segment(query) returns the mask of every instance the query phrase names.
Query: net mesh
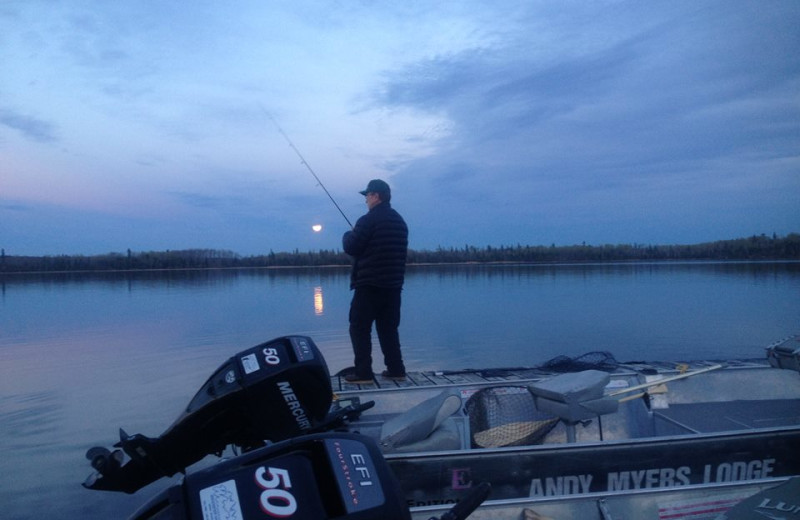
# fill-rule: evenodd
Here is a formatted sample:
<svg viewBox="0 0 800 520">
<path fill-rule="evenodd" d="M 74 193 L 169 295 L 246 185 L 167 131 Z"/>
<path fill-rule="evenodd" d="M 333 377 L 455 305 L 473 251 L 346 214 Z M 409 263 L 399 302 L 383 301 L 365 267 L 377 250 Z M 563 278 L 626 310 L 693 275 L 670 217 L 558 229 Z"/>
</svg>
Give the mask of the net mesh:
<svg viewBox="0 0 800 520">
<path fill-rule="evenodd" d="M 561 373 L 575 372 L 594 369 L 595 370 L 612 371 L 620 364 L 611 353 L 606 351 L 595 351 L 586 353 L 576 357 L 558 356 L 551 359 L 538 367 L 549 371 Z"/>
<path fill-rule="evenodd" d="M 471 396 L 465 406 L 469 419 L 473 447 L 488 448 L 536 444 L 541 442 L 545 436 L 558 422 L 557 417 L 537 411 L 533 397 L 526 387 L 508 386 L 484 388 Z"/>
</svg>

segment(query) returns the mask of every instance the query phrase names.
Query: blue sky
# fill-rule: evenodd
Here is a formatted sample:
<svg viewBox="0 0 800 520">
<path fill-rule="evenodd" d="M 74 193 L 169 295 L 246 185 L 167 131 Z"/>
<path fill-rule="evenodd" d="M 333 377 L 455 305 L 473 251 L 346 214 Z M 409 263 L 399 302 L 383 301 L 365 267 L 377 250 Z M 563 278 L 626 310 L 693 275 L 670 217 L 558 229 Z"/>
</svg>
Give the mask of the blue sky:
<svg viewBox="0 0 800 520">
<path fill-rule="evenodd" d="M 531 244 L 682 244 L 762 234 L 800 232 L 800 4 L 796 1 L 413 1 L 209 1 L 1 0 L 0 5 L 0 246 L 9 254 L 87 254 L 193 248 L 227 249 L 246 255 L 276 251 L 338 249 L 347 224 L 266 114 L 271 113 L 353 223 L 366 210 L 360 191 L 372 177 L 386 179 L 393 187 L 393 204 L 408 221 L 412 248 Z"/>
</svg>

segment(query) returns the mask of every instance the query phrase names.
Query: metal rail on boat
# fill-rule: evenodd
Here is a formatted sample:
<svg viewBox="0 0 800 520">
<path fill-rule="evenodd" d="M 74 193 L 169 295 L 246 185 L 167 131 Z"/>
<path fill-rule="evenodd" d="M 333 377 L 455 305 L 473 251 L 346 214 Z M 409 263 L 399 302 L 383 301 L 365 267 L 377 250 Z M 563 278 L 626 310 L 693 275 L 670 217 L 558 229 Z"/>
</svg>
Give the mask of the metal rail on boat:
<svg viewBox="0 0 800 520">
<path fill-rule="evenodd" d="M 556 497 L 539 497 L 498 500 L 494 499 L 484 502 L 478 510 L 470 516 L 470 520 L 525 520 L 578 518 L 582 520 L 617 520 L 637 518 L 648 518 L 678 520 L 693 520 L 699 518 L 714 518 L 735 506 L 743 500 L 787 482 L 788 478 L 770 478 L 744 482 L 690 485 L 678 488 L 636 490 L 623 493 L 615 492 L 606 492 Z M 411 507 L 412 520 L 427 520 L 447 510 L 449 505 L 439 505 Z"/>
</svg>

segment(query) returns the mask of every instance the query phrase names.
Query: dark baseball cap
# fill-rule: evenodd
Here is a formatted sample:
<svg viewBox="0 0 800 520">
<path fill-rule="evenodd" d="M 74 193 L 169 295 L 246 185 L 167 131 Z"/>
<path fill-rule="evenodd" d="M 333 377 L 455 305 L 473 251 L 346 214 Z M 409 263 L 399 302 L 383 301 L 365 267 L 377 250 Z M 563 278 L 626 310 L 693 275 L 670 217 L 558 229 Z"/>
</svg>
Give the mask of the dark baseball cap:
<svg viewBox="0 0 800 520">
<path fill-rule="evenodd" d="M 361 195 L 365 195 L 370 192 L 383 193 L 390 193 L 390 188 L 388 184 L 384 181 L 379 179 L 372 179 L 368 184 L 366 189 L 360 192 Z"/>
</svg>

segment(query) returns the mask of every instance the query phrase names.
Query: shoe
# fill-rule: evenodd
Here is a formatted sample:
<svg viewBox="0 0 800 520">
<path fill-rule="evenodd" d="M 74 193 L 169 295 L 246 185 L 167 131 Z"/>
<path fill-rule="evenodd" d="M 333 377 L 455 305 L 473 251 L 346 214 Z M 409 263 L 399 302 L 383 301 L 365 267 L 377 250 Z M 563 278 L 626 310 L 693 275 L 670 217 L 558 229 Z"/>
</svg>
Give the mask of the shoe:
<svg viewBox="0 0 800 520">
<path fill-rule="evenodd" d="M 381 375 L 385 378 L 392 380 L 399 381 L 403 381 L 407 378 L 405 373 L 399 374 L 391 374 L 388 370 L 384 370 Z"/>
<path fill-rule="evenodd" d="M 344 376 L 345 381 L 352 384 L 369 384 L 374 383 L 373 377 L 362 377 L 354 373 L 350 373 Z"/>
</svg>

